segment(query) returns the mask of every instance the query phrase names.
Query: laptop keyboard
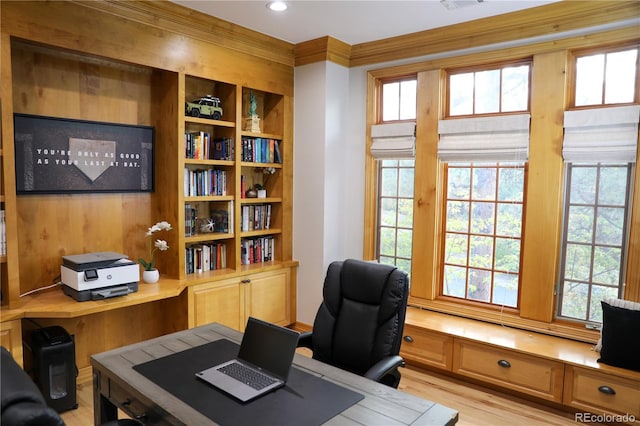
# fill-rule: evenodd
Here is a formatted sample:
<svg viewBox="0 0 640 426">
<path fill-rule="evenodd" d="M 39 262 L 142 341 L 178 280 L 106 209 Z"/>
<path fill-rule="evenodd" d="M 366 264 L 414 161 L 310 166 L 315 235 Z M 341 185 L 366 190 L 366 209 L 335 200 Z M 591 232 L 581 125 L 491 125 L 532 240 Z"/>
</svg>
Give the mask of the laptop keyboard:
<svg viewBox="0 0 640 426">
<path fill-rule="evenodd" d="M 220 372 L 238 380 L 257 390 L 261 389 L 276 382 L 274 379 L 264 374 L 247 367 L 245 365 L 238 363 L 230 363 L 218 369 Z"/>
</svg>

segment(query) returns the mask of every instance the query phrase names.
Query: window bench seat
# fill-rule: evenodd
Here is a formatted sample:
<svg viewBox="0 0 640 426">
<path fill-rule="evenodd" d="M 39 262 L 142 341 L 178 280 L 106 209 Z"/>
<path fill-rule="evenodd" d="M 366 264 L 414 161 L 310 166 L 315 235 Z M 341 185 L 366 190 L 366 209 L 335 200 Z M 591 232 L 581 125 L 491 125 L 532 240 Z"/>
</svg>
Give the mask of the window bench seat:
<svg viewBox="0 0 640 426">
<path fill-rule="evenodd" d="M 459 378 L 517 393 L 555 406 L 559 405 L 569 410 L 611 416 L 615 420 L 640 424 L 640 372 L 620 368 L 598 363 L 599 353 L 593 350 L 594 345 L 561 338 L 411 307 L 407 311 L 401 354 L 407 363 L 426 367 L 449 373 Z"/>
</svg>

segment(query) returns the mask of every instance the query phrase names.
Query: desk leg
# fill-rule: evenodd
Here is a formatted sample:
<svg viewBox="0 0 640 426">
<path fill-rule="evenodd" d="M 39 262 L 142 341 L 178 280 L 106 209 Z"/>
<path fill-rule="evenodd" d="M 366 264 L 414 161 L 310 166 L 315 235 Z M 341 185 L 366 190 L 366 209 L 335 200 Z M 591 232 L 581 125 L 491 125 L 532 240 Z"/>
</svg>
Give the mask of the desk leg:
<svg viewBox="0 0 640 426">
<path fill-rule="evenodd" d="M 117 407 L 109 401 L 107 397 L 102 394 L 101 389 L 101 378 L 100 373 L 94 370 L 93 385 L 93 396 L 94 418 L 94 425 L 100 425 L 104 423 L 118 418 Z"/>
</svg>

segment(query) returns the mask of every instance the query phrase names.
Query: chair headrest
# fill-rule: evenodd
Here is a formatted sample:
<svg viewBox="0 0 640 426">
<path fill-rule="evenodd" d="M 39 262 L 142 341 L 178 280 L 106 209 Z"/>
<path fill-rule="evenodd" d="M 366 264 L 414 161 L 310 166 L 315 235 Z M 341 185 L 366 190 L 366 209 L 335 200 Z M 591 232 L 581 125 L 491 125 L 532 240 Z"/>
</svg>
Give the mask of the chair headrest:
<svg viewBox="0 0 640 426">
<path fill-rule="evenodd" d="M 341 274 L 341 285 L 343 296 L 347 298 L 369 304 L 380 304 L 383 292 L 390 276 L 397 268 L 393 266 L 353 259 L 348 259 L 343 262 Z"/>
</svg>

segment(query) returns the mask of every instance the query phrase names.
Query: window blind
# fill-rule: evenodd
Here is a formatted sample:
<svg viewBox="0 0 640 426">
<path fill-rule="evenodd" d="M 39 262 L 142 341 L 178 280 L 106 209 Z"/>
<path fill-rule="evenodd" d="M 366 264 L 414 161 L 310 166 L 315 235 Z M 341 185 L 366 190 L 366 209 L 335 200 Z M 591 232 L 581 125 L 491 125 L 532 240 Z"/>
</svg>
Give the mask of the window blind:
<svg viewBox="0 0 640 426">
<path fill-rule="evenodd" d="M 451 162 L 460 161 L 464 162 L 473 161 L 527 161 L 529 148 L 529 132 L 530 114 L 525 114 L 440 120 L 438 126 L 440 137 L 438 148 L 439 160 Z"/>
<path fill-rule="evenodd" d="M 372 143 L 370 153 L 376 159 L 401 159 L 414 158 L 415 154 L 415 122 L 404 122 L 402 123 L 391 123 L 372 125 L 371 130 Z"/>
<path fill-rule="evenodd" d="M 638 125 L 640 114 L 640 106 L 630 106 L 599 108 L 569 111 L 564 112 L 564 124 L 563 157 L 565 161 L 576 162 L 635 162 L 637 157 Z"/>
</svg>

